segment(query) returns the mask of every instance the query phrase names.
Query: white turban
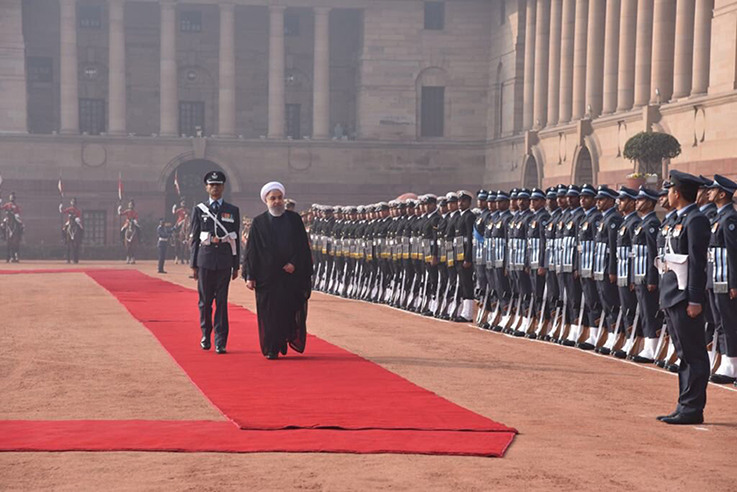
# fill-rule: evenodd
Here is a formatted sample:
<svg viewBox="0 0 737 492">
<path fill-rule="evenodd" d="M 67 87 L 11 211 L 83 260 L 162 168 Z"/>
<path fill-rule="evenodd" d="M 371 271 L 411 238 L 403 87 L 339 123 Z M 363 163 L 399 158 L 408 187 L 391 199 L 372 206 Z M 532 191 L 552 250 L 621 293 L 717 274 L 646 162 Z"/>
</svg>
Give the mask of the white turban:
<svg viewBox="0 0 737 492">
<path fill-rule="evenodd" d="M 266 198 L 270 191 L 278 190 L 281 191 L 282 195 L 286 194 L 284 186 L 280 182 L 273 181 L 264 185 L 261 190 L 260 195 L 263 202 L 266 203 Z"/>
</svg>

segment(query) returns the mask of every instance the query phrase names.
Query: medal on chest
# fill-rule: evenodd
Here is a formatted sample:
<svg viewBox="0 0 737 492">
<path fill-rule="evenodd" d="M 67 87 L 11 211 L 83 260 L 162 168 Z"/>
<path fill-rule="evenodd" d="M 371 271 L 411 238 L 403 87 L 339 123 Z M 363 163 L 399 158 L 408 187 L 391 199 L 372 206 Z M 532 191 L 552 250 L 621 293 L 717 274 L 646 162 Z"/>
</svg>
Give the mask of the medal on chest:
<svg viewBox="0 0 737 492">
<path fill-rule="evenodd" d="M 585 222 L 582 227 L 583 232 L 584 231 L 587 231 L 589 227 L 589 223 L 587 222 Z"/>
<path fill-rule="evenodd" d="M 638 226 L 635 230 L 635 232 L 634 230 L 635 235 L 639 235 L 642 230 L 642 226 Z"/>
<path fill-rule="evenodd" d="M 716 222 L 712 225 L 711 232 L 715 234 L 719 226 L 719 224 L 720 223 Z"/>
<path fill-rule="evenodd" d="M 572 229 L 572 228 L 574 224 L 574 222 L 573 221 L 569 221 L 566 226 L 566 227 L 568 230 Z"/>
<path fill-rule="evenodd" d="M 683 227 L 682 224 L 678 224 L 674 227 L 673 236 L 675 237 L 679 237 L 681 233 Z"/>
<path fill-rule="evenodd" d="M 626 227 L 624 226 L 620 228 L 619 232 L 620 236 L 624 236 L 626 233 Z"/>
</svg>

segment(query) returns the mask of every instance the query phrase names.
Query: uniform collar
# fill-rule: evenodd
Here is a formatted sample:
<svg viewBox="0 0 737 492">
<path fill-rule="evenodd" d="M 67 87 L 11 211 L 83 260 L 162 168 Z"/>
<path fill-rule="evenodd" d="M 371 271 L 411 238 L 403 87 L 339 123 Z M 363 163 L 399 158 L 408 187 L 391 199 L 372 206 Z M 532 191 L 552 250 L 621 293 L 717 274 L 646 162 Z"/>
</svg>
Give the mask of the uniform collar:
<svg viewBox="0 0 737 492">
<path fill-rule="evenodd" d="M 733 206 L 732 203 L 728 203 L 717 209 L 718 213 L 720 213 L 725 210 L 729 207 Z"/>
<path fill-rule="evenodd" d="M 208 205 L 210 205 L 210 206 L 216 201 L 217 201 L 219 206 L 222 206 L 223 202 L 223 198 L 221 197 L 220 199 L 216 200 L 212 200 L 212 198 L 208 198 Z"/>
<path fill-rule="evenodd" d="M 679 210 L 677 210 L 677 216 L 680 217 L 685 213 L 696 207 L 696 203 L 692 203 Z"/>
<path fill-rule="evenodd" d="M 655 211 L 654 210 L 642 217 L 642 219 L 643 221 L 651 216 L 653 216 L 655 215 Z"/>
<path fill-rule="evenodd" d="M 716 207 L 717 206 L 710 202 L 700 207 L 699 208 L 700 211 L 703 212 L 707 209 L 711 207 L 712 206 Z"/>
<path fill-rule="evenodd" d="M 638 214 L 636 213 L 638 212 L 634 211 L 625 216 L 624 219 L 625 221 L 629 219 L 632 216 Z"/>
<path fill-rule="evenodd" d="M 592 207 L 589 209 L 584 211 L 587 216 L 593 213 L 596 209 L 596 207 Z"/>
</svg>

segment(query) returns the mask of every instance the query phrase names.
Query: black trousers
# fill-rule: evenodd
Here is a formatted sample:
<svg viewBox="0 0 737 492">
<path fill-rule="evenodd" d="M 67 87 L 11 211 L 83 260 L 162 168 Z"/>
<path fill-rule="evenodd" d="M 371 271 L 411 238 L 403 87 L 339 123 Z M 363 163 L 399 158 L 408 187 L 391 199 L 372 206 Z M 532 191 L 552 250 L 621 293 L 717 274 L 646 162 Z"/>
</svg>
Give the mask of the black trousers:
<svg viewBox="0 0 737 492">
<path fill-rule="evenodd" d="M 438 266 L 438 272 L 439 276 L 438 285 L 436 289 L 437 299 L 438 303 L 441 303 L 444 297 L 446 288 L 448 284 L 448 269 L 446 263 L 440 263 Z"/>
<path fill-rule="evenodd" d="M 495 280 L 498 298 L 499 298 L 501 307 L 506 308 L 512 297 L 512 291 L 508 275 L 505 275 L 505 269 L 502 267 L 498 268 L 495 268 L 496 278 Z"/>
<path fill-rule="evenodd" d="M 436 296 L 439 278 L 439 270 L 438 265 L 434 266 L 428 263 L 424 266 L 427 272 L 427 285 L 425 286 L 426 296 L 432 299 Z"/>
<path fill-rule="evenodd" d="M 228 300 L 228 292 L 232 269 L 209 270 L 199 267 L 198 276 L 199 310 L 202 335 L 209 340 L 213 329 L 213 312 L 212 305 L 215 300 L 214 326 L 215 334 L 215 347 L 226 347 L 229 328 L 227 304 Z"/>
<path fill-rule="evenodd" d="M 489 288 L 488 281 L 486 274 L 486 265 L 481 265 L 475 264 L 474 267 L 476 271 L 476 282 L 479 294 L 481 301 L 484 298 L 486 290 Z"/>
<path fill-rule="evenodd" d="M 620 299 L 620 303 L 623 310 L 623 320 L 622 318 L 623 327 L 628 327 L 633 324 L 637 305 L 637 298 L 635 292 L 630 290 L 629 286 L 619 286 L 618 288 Z"/>
<path fill-rule="evenodd" d="M 715 319 L 718 319 L 717 328 L 720 332 L 720 352 L 728 357 L 737 357 L 737 299 L 730 299 L 728 293 L 712 294 Z"/>
<path fill-rule="evenodd" d="M 635 292 L 640 308 L 640 314 L 638 334 L 642 334 L 645 338 L 656 338 L 658 329 L 662 326 L 662 319 L 658 316 L 659 308 L 659 293 L 657 289 L 652 292 L 648 291 L 646 284 L 642 283 L 635 286 Z"/>
<path fill-rule="evenodd" d="M 158 248 L 158 271 L 161 272 L 164 270 L 164 265 L 166 258 L 168 247 L 168 241 L 159 241 L 157 248 Z"/>
<path fill-rule="evenodd" d="M 703 313 L 695 318 L 689 317 L 686 311 L 688 301 L 683 301 L 670 308 L 666 308 L 667 329 L 680 360 L 679 373 L 679 395 L 677 409 L 678 413 L 691 414 L 703 412 L 706 402 L 706 390 L 710 373 L 710 364 L 703 333 L 705 321 Z"/>
<path fill-rule="evenodd" d="M 618 314 L 618 310 L 620 306 L 620 301 L 616 283 L 611 282 L 607 274 L 605 274 L 604 279 L 596 281 L 597 289 L 605 318 L 606 326 L 609 333 L 614 331 Z"/>
<path fill-rule="evenodd" d="M 473 265 L 467 268 L 463 268 L 463 262 L 458 262 L 456 266 L 458 277 L 458 282 L 460 282 L 459 289 L 460 298 L 467 300 L 471 300 L 475 298 L 474 293 L 474 286 L 473 277 L 474 269 Z"/>
<path fill-rule="evenodd" d="M 585 312 L 584 323 L 591 327 L 598 328 L 598 321 L 602 315 L 602 304 L 599 298 L 599 294 L 597 289 L 596 282 L 591 278 L 581 278 L 580 280 L 582 289 L 585 297 Z"/>
</svg>

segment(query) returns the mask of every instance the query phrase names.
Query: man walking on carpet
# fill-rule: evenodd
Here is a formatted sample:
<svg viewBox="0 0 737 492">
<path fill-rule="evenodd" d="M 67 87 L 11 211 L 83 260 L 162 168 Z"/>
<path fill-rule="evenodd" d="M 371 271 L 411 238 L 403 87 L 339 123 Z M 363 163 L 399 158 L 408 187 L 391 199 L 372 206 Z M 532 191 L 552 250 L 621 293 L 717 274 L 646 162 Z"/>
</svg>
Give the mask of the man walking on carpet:
<svg viewBox="0 0 737 492">
<path fill-rule="evenodd" d="M 239 230 L 240 224 L 240 213 L 238 207 L 223 201 L 223 194 L 226 178 L 225 174 L 219 171 L 212 171 L 203 178 L 209 198 L 207 202 L 199 203 L 193 208 L 191 223 L 191 254 L 190 263 L 193 273 L 193 277 L 198 283 L 200 322 L 202 333 L 200 345 L 203 350 L 209 350 L 211 346 L 211 334 L 213 330 L 213 317 L 212 304 L 214 299 L 216 306 L 214 318 L 215 344 L 217 354 L 225 354 L 229 328 L 227 307 L 229 283 L 238 277 L 240 250 Z"/>
<path fill-rule="evenodd" d="M 308 300 L 311 294 L 311 279 L 313 267 L 310 245 L 301 217 L 295 212 L 286 210 L 284 200 L 285 188 L 280 182 L 270 182 L 263 186 L 260 195 L 268 210 L 253 219 L 243 261 L 243 274 L 248 289 L 255 290 L 260 343 L 262 354 L 271 360 L 278 358 L 279 353 L 286 355 L 288 346 L 300 353 L 304 352 L 306 340 L 306 321 Z"/>
</svg>

